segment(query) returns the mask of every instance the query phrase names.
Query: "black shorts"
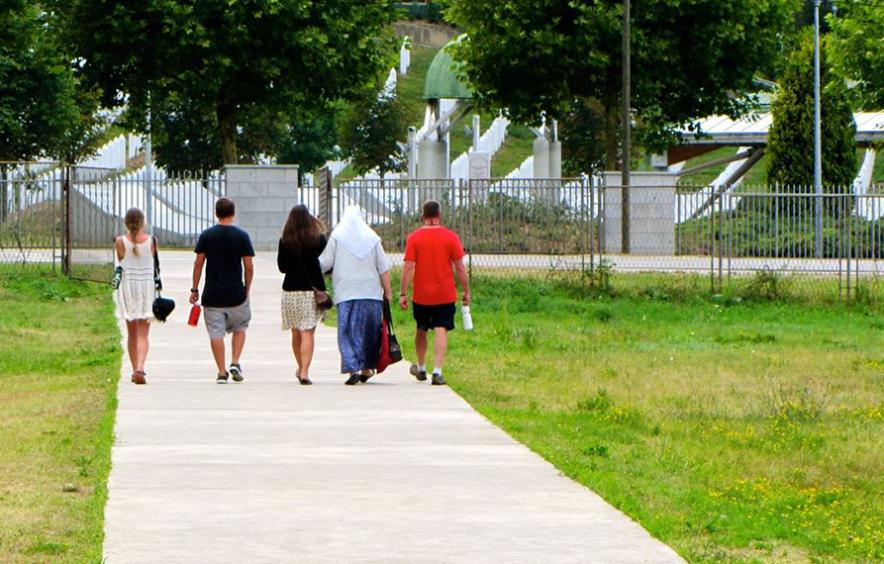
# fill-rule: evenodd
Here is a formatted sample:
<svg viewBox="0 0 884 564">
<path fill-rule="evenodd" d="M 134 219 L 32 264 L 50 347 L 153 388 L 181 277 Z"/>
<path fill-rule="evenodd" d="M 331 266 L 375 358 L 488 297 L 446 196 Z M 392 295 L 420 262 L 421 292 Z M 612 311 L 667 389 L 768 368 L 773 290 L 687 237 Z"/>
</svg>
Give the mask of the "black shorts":
<svg viewBox="0 0 884 564">
<path fill-rule="evenodd" d="M 424 305 L 413 302 L 413 316 L 419 330 L 428 331 L 438 327 L 444 328 L 449 331 L 454 330 L 455 303 L 432 305 Z"/>
</svg>

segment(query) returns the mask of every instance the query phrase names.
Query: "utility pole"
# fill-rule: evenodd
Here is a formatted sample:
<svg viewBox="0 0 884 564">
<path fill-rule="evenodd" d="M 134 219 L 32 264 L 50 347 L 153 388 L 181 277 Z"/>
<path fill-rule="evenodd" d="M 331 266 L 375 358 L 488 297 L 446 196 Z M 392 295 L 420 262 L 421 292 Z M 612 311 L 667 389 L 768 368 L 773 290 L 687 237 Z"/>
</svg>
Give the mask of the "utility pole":
<svg viewBox="0 0 884 564">
<path fill-rule="evenodd" d="M 820 61 L 820 25 L 819 16 L 821 0 L 814 0 L 814 171 L 815 211 L 815 256 L 820 259 L 823 255 L 822 238 L 823 219 L 822 214 L 822 172 L 821 139 L 821 114 Z"/>
<path fill-rule="evenodd" d="M 622 140 L 621 195 L 621 252 L 627 255 L 630 251 L 630 201 L 629 194 L 630 178 L 631 118 L 630 113 L 631 99 L 630 38 L 630 0 L 623 0 L 623 7 L 622 68 L 623 76 L 622 97 L 623 101 L 622 118 Z"/>
</svg>

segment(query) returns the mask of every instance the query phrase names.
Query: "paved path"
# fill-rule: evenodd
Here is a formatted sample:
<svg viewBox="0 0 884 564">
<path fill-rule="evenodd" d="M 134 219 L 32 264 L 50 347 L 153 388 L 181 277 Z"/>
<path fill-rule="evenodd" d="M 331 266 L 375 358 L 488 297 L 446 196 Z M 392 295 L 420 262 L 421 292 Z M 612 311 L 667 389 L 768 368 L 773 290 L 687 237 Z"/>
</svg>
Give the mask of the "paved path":
<svg viewBox="0 0 884 564">
<path fill-rule="evenodd" d="M 125 360 L 121 383 L 106 516 L 105 556 L 110 563 L 244 562 L 397 562 L 408 563 L 451 562 L 678 562 L 678 555 L 590 491 L 560 475 L 556 469 L 484 419 L 447 387 L 433 387 L 410 378 L 404 361 L 366 385 L 343 386 L 334 330 L 322 327 L 318 333 L 312 388 L 295 383 L 288 335 L 278 329 L 279 278 L 272 255 L 258 256 L 252 304 L 253 318 L 243 359 L 245 383 L 216 385 L 205 329 L 186 326 L 186 300 L 192 253 L 164 253 L 164 282 L 180 306 L 166 326 L 154 326 L 148 366 L 148 386 L 130 385 Z"/>
</svg>

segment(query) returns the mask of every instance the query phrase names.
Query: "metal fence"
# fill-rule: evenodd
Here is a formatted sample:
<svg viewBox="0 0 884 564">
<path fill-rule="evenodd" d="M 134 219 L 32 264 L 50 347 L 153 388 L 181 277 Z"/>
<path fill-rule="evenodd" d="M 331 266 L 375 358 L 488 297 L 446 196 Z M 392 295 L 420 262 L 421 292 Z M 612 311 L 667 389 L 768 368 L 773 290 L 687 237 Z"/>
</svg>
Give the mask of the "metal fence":
<svg viewBox="0 0 884 564">
<path fill-rule="evenodd" d="M 844 189 L 818 197 L 806 190 L 771 191 L 766 187 L 740 187 L 723 192 L 717 187 L 658 187 L 632 199 L 632 238 L 645 244 L 635 246 L 628 255 L 619 254 L 619 187 L 606 187 L 588 177 L 558 180 L 498 179 L 463 181 L 441 180 L 367 180 L 334 182 L 323 187 L 294 187 L 298 199 L 333 227 L 347 205 L 358 205 L 395 260 L 401 260 L 407 235 L 420 225 L 421 204 L 432 197 L 443 205 L 444 224 L 458 232 L 468 252 L 471 272 L 514 274 L 533 271 L 594 269 L 603 260 L 616 272 L 686 272 L 706 276 L 715 291 L 760 273 L 778 275 L 791 282 L 850 297 L 858 291 L 884 296 L 884 185 L 856 193 Z M 21 167 L 0 183 L 0 263 L 62 265 L 74 276 L 107 281 L 113 260 L 111 245 L 114 237 L 124 231 L 122 219 L 130 206 L 144 210 L 162 246 L 192 247 L 201 231 L 214 223 L 214 202 L 227 192 L 223 175 L 150 178 L 106 169 L 46 165 L 23 175 Z"/>
<path fill-rule="evenodd" d="M 47 267 L 58 268 L 61 263 L 61 243 L 63 235 L 63 212 L 61 174 L 55 163 L 24 163 L 20 164 L 2 163 L 0 175 L 0 264 L 15 265 L 17 269 Z"/>
</svg>

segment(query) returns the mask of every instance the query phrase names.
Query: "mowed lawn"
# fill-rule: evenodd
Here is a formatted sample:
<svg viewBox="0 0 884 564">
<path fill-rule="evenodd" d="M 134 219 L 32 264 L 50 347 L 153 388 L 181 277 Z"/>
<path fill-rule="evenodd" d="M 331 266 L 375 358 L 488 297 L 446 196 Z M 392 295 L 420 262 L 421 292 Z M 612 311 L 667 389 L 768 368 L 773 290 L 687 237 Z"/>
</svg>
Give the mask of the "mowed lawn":
<svg viewBox="0 0 884 564">
<path fill-rule="evenodd" d="M 119 335 L 107 286 L 71 281 L 47 271 L 23 274 L 0 266 L 0 562 L 101 562 L 104 511 L 120 360 Z"/>
<path fill-rule="evenodd" d="M 474 278 L 474 333 L 458 331 L 452 335 L 446 372 L 450 385 L 485 416 L 558 467 L 564 473 L 594 490 L 692 562 L 732 561 L 884 561 L 884 315 L 871 306 L 815 305 L 796 299 L 787 302 L 753 301 L 751 296 L 711 297 L 696 289 L 705 284 L 680 278 L 614 280 L 614 288 L 629 287 L 626 296 L 595 298 L 583 294 L 576 285 L 542 276 L 532 280 Z M 398 331 L 406 356 L 413 358 L 413 322 L 400 311 Z"/>
</svg>

